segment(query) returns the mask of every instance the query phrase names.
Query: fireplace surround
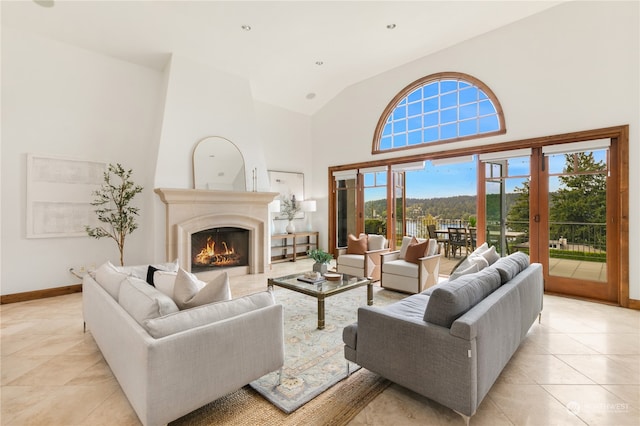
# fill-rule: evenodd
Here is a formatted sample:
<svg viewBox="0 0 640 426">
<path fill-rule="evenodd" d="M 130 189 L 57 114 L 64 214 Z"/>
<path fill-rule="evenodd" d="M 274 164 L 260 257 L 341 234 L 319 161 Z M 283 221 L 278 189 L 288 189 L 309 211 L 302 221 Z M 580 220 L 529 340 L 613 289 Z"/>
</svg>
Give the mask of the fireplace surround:
<svg viewBox="0 0 640 426">
<path fill-rule="evenodd" d="M 248 231 L 247 265 L 224 268 L 231 275 L 264 273 L 269 262 L 269 216 L 268 205 L 279 194 L 274 192 L 244 192 L 189 189 L 158 188 L 154 190 L 165 204 L 166 222 L 166 256 L 168 262 L 177 259 L 179 266 L 188 271 L 196 273 L 202 280 L 217 273 L 222 268 L 206 271 L 194 271 L 192 263 L 192 235 L 212 228 L 235 228 Z"/>
</svg>

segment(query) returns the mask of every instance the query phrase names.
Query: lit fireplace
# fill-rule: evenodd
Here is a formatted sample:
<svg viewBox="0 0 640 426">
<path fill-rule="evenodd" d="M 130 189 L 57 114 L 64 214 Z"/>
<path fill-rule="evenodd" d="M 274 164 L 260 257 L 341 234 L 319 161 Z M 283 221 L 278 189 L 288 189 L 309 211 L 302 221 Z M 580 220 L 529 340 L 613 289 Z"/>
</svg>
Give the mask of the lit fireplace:
<svg viewBox="0 0 640 426">
<path fill-rule="evenodd" d="M 248 266 L 249 231 L 245 229 L 232 227 L 219 227 L 198 232 L 191 234 L 191 245 L 192 251 L 191 268 L 192 272 L 200 272 L 213 269 L 242 266 Z"/>
</svg>

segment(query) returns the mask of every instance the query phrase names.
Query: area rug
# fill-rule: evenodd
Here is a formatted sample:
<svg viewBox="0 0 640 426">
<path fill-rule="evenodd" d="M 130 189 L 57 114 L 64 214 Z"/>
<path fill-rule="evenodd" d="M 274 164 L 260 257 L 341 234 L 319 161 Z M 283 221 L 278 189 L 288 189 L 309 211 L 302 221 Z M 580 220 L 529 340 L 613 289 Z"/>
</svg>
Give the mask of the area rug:
<svg viewBox="0 0 640 426">
<path fill-rule="evenodd" d="M 348 371 L 352 373 L 361 367 L 345 360 L 342 337 L 342 328 L 357 321 L 357 307 L 366 305 L 366 286 L 325 298 L 325 329 L 317 330 L 317 299 L 290 290 L 275 288 L 275 300 L 284 306 L 285 360 L 282 379 L 279 385 L 277 371 L 267 375 L 249 384 L 253 388 L 285 413 L 291 413 L 326 390 L 347 377 Z M 375 287 L 374 296 L 374 305 L 382 306 L 401 299 L 404 295 Z"/>
</svg>

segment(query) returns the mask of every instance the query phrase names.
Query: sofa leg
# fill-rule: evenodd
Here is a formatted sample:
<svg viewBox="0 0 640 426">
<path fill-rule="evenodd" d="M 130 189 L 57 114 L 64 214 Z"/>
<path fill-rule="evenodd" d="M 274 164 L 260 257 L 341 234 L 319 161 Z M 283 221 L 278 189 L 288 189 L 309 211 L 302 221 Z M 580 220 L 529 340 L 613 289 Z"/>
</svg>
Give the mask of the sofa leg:
<svg viewBox="0 0 640 426">
<path fill-rule="evenodd" d="M 276 385 L 276 386 L 280 386 L 282 384 L 283 368 L 284 367 L 281 367 L 278 372 L 278 379 Z"/>
<path fill-rule="evenodd" d="M 538 316 L 538 323 L 541 324 L 541 318 L 542 312 L 540 312 Z"/>
<path fill-rule="evenodd" d="M 465 423 L 466 426 L 469 426 L 470 424 L 470 418 L 472 417 L 463 414 L 459 412 L 454 410 L 454 411 L 464 419 Z"/>
</svg>

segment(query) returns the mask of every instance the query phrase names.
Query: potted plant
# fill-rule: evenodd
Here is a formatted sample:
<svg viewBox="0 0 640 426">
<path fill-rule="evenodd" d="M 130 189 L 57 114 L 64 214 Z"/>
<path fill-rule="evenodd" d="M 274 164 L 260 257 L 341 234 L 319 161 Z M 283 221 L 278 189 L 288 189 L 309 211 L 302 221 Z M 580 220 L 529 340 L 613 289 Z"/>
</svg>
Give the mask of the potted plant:
<svg viewBox="0 0 640 426">
<path fill-rule="evenodd" d="M 89 236 L 98 239 L 107 236 L 116 242 L 120 255 L 120 264 L 124 266 L 124 251 L 125 237 L 139 227 L 135 219 L 140 209 L 128 205 L 135 196 L 142 191 L 143 187 L 135 184 L 131 179 L 132 170 L 126 170 L 119 164 L 109 164 L 108 169 L 104 174 L 104 181 L 100 189 L 93 192 L 95 199 L 90 205 L 98 207 L 95 211 L 99 221 L 107 225 L 94 228 L 85 225 L 85 230 Z M 112 175 L 116 177 L 116 182 L 112 181 Z"/>
<path fill-rule="evenodd" d="M 315 262 L 313 266 L 313 271 L 318 272 L 322 274 L 327 273 L 328 265 L 333 258 L 333 255 L 324 251 L 321 249 L 313 249 L 307 252 L 309 257 L 313 259 Z"/>
<path fill-rule="evenodd" d="M 476 216 L 470 215 L 468 221 L 468 226 L 471 228 L 475 228 L 476 226 L 477 220 Z"/>
<path fill-rule="evenodd" d="M 286 228 L 287 233 L 295 233 L 295 227 L 292 221 L 295 217 L 295 215 L 302 209 L 301 203 L 296 200 L 295 195 L 292 195 L 290 199 L 283 197 L 281 201 L 281 212 L 285 214 L 288 220 L 288 224 Z"/>
</svg>

